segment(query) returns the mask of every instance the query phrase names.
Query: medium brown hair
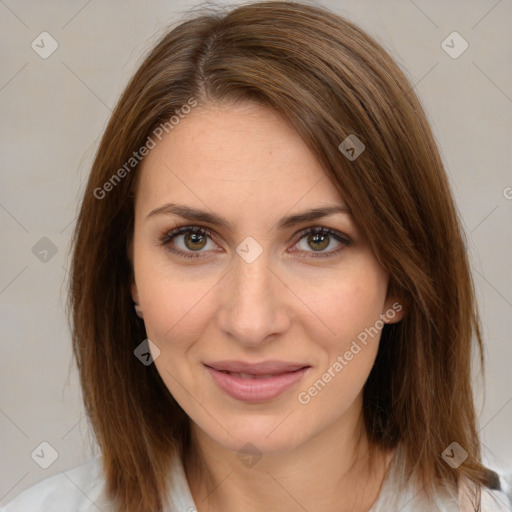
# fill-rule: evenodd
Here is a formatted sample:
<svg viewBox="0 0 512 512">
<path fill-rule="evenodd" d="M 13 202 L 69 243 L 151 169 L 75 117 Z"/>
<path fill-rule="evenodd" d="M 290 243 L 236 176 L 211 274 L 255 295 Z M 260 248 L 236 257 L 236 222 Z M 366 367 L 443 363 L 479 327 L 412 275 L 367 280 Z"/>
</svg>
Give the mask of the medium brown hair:
<svg viewBox="0 0 512 512">
<path fill-rule="evenodd" d="M 274 109 L 293 125 L 343 195 L 355 219 L 369 239 L 376 256 L 390 275 L 390 285 L 408 307 L 404 320 L 384 327 L 375 364 L 365 385 L 363 413 L 371 445 L 387 449 L 403 444 L 407 469 L 420 475 L 428 493 L 445 483 L 454 490 L 463 477 L 479 486 L 490 484 L 489 472 L 482 464 L 471 383 L 471 350 L 477 349 L 482 371 L 484 360 L 475 296 L 461 226 L 438 149 L 421 105 L 408 79 L 382 46 L 353 23 L 321 7 L 295 2 L 265 1 L 197 13 L 168 32 L 152 50 L 129 82 L 111 117 L 94 161 L 74 232 L 69 304 L 72 315 L 73 348 L 79 371 L 86 410 L 102 453 L 108 494 L 119 511 L 161 512 L 166 492 L 166 472 L 172 459 L 184 454 L 189 442 L 189 419 L 167 389 L 154 365 L 144 366 L 134 355 L 134 350 L 146 337 L 144 323 L 134 313 L 130 290 L 132 271 L 130 252 L 134 220 L 133 191 L 137 166 L 122 175 L 101 199 L 97 193 L 146 141 L 151 132 L 194 97 L 200 106 L 211 103 L 254 101 Z M 468 457 L 456 470 L 448 466 L 440 455 L 454 440 L 468 452 Z M 358 158 L 350 162 L 337 147 L 352 133 L 367 147 Z"/>
</svg>

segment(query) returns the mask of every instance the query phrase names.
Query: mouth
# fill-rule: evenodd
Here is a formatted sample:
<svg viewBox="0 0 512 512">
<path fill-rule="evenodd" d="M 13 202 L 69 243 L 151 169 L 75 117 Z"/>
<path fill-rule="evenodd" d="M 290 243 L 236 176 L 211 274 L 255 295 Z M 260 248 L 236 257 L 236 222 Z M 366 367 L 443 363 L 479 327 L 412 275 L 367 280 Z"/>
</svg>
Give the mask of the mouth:
<svg viewBox="0 0 512 512">
<path fill-rule="evenodd" d="M 236 361 L 225 361 L 221 362 L 203 364 L 216 384 L 224 393 L 237 400 L 248 402 L 262 402 L 270 400 L 279 396 L 299 382 L 311 367 L 307 365 L 277 361 L 270 361 L 253 364 Z"/>
<path fill-rule="evenodd" d="M 222 370 L 217 370 L 219 371 L 226 374 L 239 378 L 244 379 L 265 379 L 274 377 L 280 374 L 264 374 L 262 375 L 246 373 L 231 372 Z"/>
</svg>

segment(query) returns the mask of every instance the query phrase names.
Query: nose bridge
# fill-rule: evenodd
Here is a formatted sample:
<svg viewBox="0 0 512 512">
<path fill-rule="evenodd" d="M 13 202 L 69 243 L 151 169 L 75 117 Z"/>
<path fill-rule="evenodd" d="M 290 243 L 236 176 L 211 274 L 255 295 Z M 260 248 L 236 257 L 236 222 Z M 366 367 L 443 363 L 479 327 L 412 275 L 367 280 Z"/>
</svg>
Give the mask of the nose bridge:
<svg viewBox="0 0 512 512">
<path fill-rule="evenodd" d="M 269 335 L 285 328 L 287 324 L 286 316 L 280 303 L 279 294 L 275 277 L 269 268 L 270 264 L 268 253 L 264 251 L 254 261 L 248 262 L 243 257 L 236 255 L 230 278 L 225 284 L 220 315 L 222 329 L 234 337 L 241 343 L 248 345 L 256 345 L 264 341 Z"/>
</svg>

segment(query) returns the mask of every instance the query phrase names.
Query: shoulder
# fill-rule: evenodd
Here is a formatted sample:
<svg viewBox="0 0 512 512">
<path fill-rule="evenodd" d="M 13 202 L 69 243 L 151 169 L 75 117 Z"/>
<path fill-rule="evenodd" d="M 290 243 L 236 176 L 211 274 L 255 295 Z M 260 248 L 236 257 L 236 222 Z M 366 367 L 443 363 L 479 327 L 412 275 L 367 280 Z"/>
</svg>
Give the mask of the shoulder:
<svg viewBox="0 0 512 512">
<path fill-rule="evenodd" d="M 496 489 L 486 489 L 482 490 L 481 505 L 482 512 L 510 512 L 512 509 L 512 473 L 508 474 L 498 471 L 494 471 L 496 478 Z"/>
<path fill-rule="evenodd" d="M 104 493 L 105 478 L 103 471 L 101 457 L 97 457 L 86 463 L 56 474 L 41 481 L 22 492 L 13 500 L 3 507 L 0 512 L 112 512 L 112 505 Z M 188 484 L 183 466 L 180 457 L 175 457 L 172 464 L 169 482 L 169 499 L 171 510 L 188 512 L 196 509 Z"/>
<path fill-rule="evenodd" d="M 503 473 L 494 470 L 490 470 L 494 477 L 494 481 L 491 488 L 485 487 L 480 487 L 480 512 L 510 512 L 512 509 L 512 499 L 511 490 L 508 481 L 507 476 Z M 460 512 L 472 512 L 475 510 L 474 487 L 466 482 L 466 484 L 461 486 L 461 491 L 459 494 Z"/>
<path fill-rule="evenodd" d="M 509 498 L 503 491 L 484 489 L 481 495 L 481 512 L 510 512 L 512 509 L 512 502 Z"/>
<path fill-rule="evenodd" d="M 408 472 L 403 460 L 397 452 L 375 502 L 369 512 L 388 512 L 392 510 L 399 510 L 403 512 L 471 512 L 512 512 L 512 474 L 508 475 L 492 470 L 495 476 L 493 488 L 480 488 L 480 509 L 474 505 L 478 489 L 467 479 L 462 479 L 458 491 L 454 491 L 446 486 L 441 486 L 435 490 L 434 496 L 428 497 L 424 490 L 424 486 Z"/>
<path fill-rule="evenodd" d="M 0 512 L 24 512 L 28 511 L 35 512 L 84 512 L 104 510 L 102 493 L 104 481 L 100 456 L 83 464 L 49 477 L 26 489 L 0 510 Z"/>
</svg>

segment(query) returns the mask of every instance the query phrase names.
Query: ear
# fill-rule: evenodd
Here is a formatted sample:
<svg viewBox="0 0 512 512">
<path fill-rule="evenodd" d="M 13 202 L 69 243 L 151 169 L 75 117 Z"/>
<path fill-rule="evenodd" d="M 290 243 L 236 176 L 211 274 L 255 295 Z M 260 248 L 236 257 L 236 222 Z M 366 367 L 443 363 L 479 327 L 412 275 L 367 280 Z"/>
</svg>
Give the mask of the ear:
<svg viewBox="0 0 512 512">
<path fill-rule="evenodd" d="M 137 286 L 135 282 L 134 278 L 132 278 L 131 289 L 131 295 L 133 300 L 137 305 L 139 302 L 139 298 Z"/>
<path fill-rule="evenodd" d="M 400 322 L 406 315 L 406 308 L 405 304 L 401 300 L 394 298 L 389 298 L 386 302 L 385 307 L 381 315 L 382 321 L 387 324 L 391 324 Z"/>
<path fill-rule="evenodd" d="M 139 318 L 143 318 L 143 312 L 139 302 L 139 296 L 137 286 L 133 277 L 132 276 L 131 291 L 132 298 L 135 304 L 134 303 L 134 308 L 136 313 Z"/>
<path fill-rule="evenodd" d="M 388 292 L 382 313 L 380 318 L 386 323 L 390 324 L 399 322 L 407 315 L 407 302 L 403 293 L 399 293 L 395 286 L 391 283 L 388 288 Z"/>
</svg>

